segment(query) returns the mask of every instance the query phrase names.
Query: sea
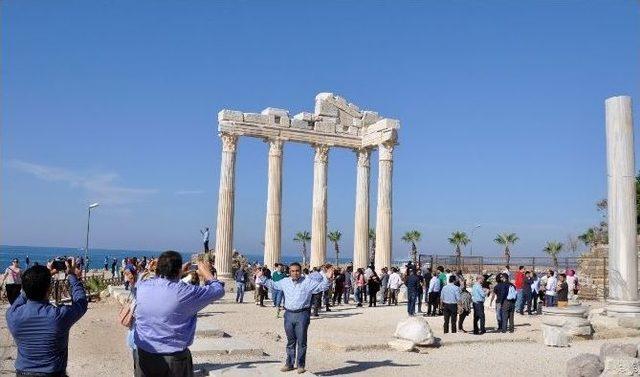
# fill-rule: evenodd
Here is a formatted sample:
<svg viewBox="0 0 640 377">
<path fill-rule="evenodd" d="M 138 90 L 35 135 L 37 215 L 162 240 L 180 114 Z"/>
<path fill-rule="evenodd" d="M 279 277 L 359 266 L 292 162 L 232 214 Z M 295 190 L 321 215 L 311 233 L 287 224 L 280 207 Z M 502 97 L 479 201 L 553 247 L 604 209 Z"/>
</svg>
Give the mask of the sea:
<svg viewBox="0 0 640 377">
<path fill-rule="evenodd" d="M 21 267 L 25 268 L 25 258 L 28 256 L 32 265 L 36 262 L 44 264 L 57 257 L 84 256 L 84 249 L 80 248 L 63 247 L 21 246 L 9 245 L 0 245 L 0 272 L 10 265 L 10 261 L 14 258 L 18 258 L 20 262 Z M 110 263 L 113 258 L 117 258 L 119 264 L 124 257 L 144 257 L 151 258 L 156 257 L 163 251 L 155 250 L 123 249 L 97 249 L 90 248 L 88 253 L 89 257 L 89 268 L 103 268 L 105 257 L 109 259 Z M 294 255 L 283 255 L 281 259 L 283 263 L 287 264 L 301 261 L 301 257 Z M 263 263 L 263 256 L 258 254 L 247 254 L 246 256 L 250 263 Z M 343 264 L 351 262 L 353 258 L 340 258 L 339 263 Z M 187 253 L 181 252 L 184 260 L 190 260 L 192 253 Z M 329 263 L 336 260 L 327 255 Z"/>
</svg>

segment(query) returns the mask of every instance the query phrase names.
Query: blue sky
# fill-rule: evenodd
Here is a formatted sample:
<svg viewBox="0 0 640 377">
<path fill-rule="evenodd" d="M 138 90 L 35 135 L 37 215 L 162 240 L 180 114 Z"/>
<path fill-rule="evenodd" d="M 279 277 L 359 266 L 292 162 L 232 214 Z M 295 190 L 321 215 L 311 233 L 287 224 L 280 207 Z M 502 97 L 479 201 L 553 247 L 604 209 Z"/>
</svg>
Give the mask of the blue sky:
<svg viewBox="0 0 640 377">
<path fill-rule="evenodd" d="M 93 247 L 196 250 L 200 244 L 198 228 L 215 225 L 221 144 L 216 134 L 216 113 L 223 108 L 257 112 L 268 106 L 287 108 L 293 113 L 312 110 L 316 92 L 336 92 L 361 107 L 401 121 L 400 142 L 394 156 L 394 257 L 405 257 L 409 248 L 399 240 L 404 230 L 417 229 L 423 233 L 420 251 L 448 253 L 447 234 L 482 224 L 474 235 L 474 254 L 495 255 L 500 250 L 492 241 L 498 231 L 516 232 L 522 239 L 512 252 L 513 256 L 538 255 L 546 240 L 562 240 L 599 221 L 594 202 L 606 196 L 604 98 L 614 95 L 632 95 L 638 115 L 640 18 L 636 1 L 552 2 L 548 1 L 436 2 L 312 2 L 108 1 L 52 1 L 10 0 L 1 2 L 2 20 L 2 207 L 0 244 L 82 246 L 88 202 L 101 201 L 92 220 Z M 251 254 L 261 253 L 266 205 L 267 144 L 259 140 L 241 139 L 237 157 L 235 247 Z M 291 240 L 295 231 L 311 228 L 312 150 L 307 145 L 285 145 L 283 188 L 283 254 L 297 254 L 297 247 Z M 355 191 L 355 154 L 349 150 L 331 150 L 329 165 L 329 229 L 342 229 L 344 254 L 352 253 Z M 371 220 L 375 220 L 377 168 L 372 163 Z"/>
</svg>

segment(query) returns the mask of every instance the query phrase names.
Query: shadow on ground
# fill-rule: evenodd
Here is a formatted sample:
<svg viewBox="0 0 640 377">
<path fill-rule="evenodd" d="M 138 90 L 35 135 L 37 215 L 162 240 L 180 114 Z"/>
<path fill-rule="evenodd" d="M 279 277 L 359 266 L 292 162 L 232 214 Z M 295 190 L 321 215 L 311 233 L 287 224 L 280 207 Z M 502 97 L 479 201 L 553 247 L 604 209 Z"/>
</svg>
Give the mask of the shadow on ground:
<svg viewBox="0 0 640 377">
<path fill-rule="evenodd" d="M 391 360 L 375 361 L 357 361 L 349 360 L 345 362 L 352 365 L 347 366 L 327 371 L 319 372 L 314 373 L 319 376 L 336 376 L 343 375 L 360 372 L 382 367 L 415 367 L 420 365 L 418 364 L 400 364 L 396 363 Z"/>
<path fill-rule="evenodd" d="M 271 360 L 262 360 L 260 361 L 251 361 L 232 363 L 199 363 L 194 365 L 194 370 L 201 369 L 207 371 L 212 371 L 232 367 L 236 367 L 239 369 L 254 369 L 258 367 L 263 364 L 269 364 L 280 363 L 279 361 Z"/>
</svg>

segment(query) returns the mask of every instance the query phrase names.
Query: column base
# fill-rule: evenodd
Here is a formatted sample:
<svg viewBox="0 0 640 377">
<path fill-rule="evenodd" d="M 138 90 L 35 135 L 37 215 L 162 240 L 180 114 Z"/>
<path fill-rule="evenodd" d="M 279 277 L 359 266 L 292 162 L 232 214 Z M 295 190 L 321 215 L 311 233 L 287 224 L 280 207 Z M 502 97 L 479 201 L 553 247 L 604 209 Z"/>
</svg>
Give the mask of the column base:
<svg viewBox="0 0 640 377">
<path fill-rule="evenodd" d="M 605 308 L 606 314 L 609 317 L 625 317 L 640 318 L 640 300 L 633 301 L 625 300 L 617 300 L 609 299 Z"/>
</svg>

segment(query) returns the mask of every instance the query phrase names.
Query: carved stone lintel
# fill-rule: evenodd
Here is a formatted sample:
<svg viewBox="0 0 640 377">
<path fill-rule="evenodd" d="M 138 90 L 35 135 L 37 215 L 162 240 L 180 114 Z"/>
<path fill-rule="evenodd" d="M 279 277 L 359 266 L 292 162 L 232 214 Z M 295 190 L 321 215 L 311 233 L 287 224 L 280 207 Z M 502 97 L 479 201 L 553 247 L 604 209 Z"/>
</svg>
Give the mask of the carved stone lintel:
<svg viewBox="0 0 640 377">
<path fill-rule="evenodd" d="M 220 135 L 222 142 L 222 148 L 223 152 L 234 152 L 236 151 L 237 143 L 237 139 L 238 139 L 236 135 L 234 135 L 226 133 L 220 133 Z"/>
<path fill-rule="evenodd" d="M 393 155 L 394 143 L 384 143 L 379 145 L 379 160 L 384 161 L 392 161 L 393 159 Z"/>
<path fill-rule="evenodd" d="M 354 150 L 357 156 L 357 165 L 360 166 L 365 167 L 369 167 L 370 165 L 370 150 L 367 148 L 361 148 L 363 149 L 358 149 Z"/>
<path fill-rule="evenodd" d="M 284 141 L 280 139 L 265 139 L 265 142 L 269 143 L 269 155 L 272 156 L 282 156 L 283 151 Z"/>
<path fill-rule="evenodd" d="M 315 153 L 314 162 L 327 163 L 328 159 L 329 146 L 317 144 L 313 146 L 315 150 Z"/>
</svg>

